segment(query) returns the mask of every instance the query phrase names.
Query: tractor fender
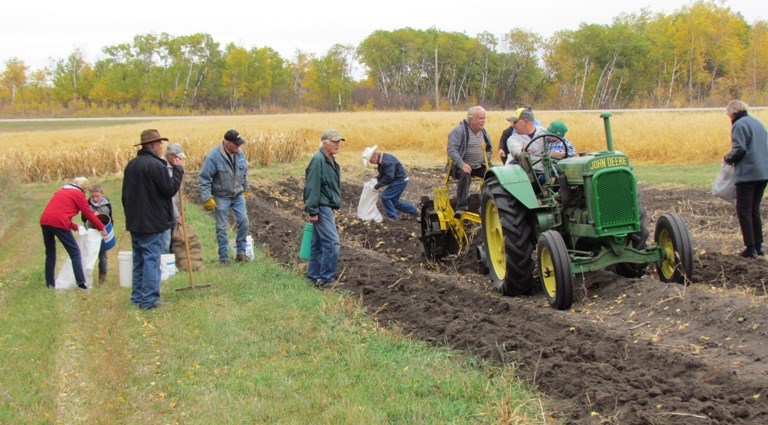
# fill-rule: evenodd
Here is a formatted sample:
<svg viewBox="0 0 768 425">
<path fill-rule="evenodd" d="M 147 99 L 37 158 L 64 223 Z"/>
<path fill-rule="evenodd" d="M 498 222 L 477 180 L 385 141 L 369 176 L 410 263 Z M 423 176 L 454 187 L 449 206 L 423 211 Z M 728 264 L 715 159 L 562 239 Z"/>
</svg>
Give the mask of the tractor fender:
<svg viewBox="0 0 768 425">
<path fill-rule="evenodd" d="M 511 195 L 522 203 L 528 210 L 533 210 L 541 207 L 529 178 L 525 170 L 519 165 L 506 165 L 493 167 L 485 173 L 485 180 L 491 177 L 495 176 L 499 182 Z"/>
</svg>

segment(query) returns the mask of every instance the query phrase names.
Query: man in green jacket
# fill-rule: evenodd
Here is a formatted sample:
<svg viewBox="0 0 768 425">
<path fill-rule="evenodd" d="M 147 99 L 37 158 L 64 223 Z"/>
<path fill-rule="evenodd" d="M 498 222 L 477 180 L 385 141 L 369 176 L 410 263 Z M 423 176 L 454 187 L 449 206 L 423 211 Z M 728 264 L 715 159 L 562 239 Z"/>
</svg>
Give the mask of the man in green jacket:
<svg viewBox="0 0 768 425">
<path fill-rule="evenodd" d="M 304 210 L 309 216 L 309 222 L 313 224 L 313 230 L 310 255 L 307 270 L 307 277 L 311 283 L 319 287 L 326 287 L 335 281 L 340 248 L 339 237 L 334 218 L 334 210 L 340 209 L 341 197 L 341 190 L 340 167 L 334 159 L 339 150 L 340 141 L 345 140 L 338 131 L 331 129 L 324 132 L 321 136 L 321 148 L 312 158 L 305 171 L 305 184 L 303 190 Z"/>
</svg>

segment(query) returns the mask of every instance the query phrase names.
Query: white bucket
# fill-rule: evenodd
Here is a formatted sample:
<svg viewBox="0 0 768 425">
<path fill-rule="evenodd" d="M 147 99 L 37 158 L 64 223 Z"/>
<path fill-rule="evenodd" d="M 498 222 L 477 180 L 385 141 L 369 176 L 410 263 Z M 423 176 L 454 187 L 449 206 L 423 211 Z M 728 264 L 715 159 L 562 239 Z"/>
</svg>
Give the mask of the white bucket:
<svg viewBox="0 0 768 425">
<path fill-rule="evenodd" d="M 132 272 L 133 268 L 132 257 L 132 251 L 118 251 L 119 271 L 119 280 L 120 286 L 127 287 L 132 287 Z M 175 262 L 175 254 L 163 254 L 160 261 L 161 281 L 166 280 L 177 272 L 177 268 Z"/>
<path fill-rule="evenodd" d="M 132 270 L 133 266 L 132 261 L 132 251 L 118 251 L 119 271 L 119 282 L 120 286 L 125 287 L 132 287 Z"/>
<path fill-rule="evenodd" d="M 170 277 L 176 274 L 177 270 L 174 254 L 162 254 L 161 257 L 160 267 L 161 271 L 161 281 L 167 280 Z"/>
</svg>

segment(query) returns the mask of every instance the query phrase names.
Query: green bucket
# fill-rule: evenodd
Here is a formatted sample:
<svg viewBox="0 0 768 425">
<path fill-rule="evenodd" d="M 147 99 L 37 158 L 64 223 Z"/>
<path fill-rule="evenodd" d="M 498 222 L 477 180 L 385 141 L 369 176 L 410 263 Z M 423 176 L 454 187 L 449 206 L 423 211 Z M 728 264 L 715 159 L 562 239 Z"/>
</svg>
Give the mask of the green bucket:
<svg viewBox="0 0 768 425">
<path fill-rule="evenodd" d="M 313 231 L 313 223 L 305 223 L 300 249 L 299 256 L 300 260 L 310 260 L 311 246 Z"/>
</svg>

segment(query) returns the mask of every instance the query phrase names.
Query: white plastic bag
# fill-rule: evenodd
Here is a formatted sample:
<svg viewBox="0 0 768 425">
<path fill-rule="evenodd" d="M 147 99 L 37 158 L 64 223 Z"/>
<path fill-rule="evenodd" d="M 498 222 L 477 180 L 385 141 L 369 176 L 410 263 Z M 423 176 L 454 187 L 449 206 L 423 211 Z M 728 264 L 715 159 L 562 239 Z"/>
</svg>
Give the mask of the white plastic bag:
<svg viewBox="0 0 768 425">
<path fill-rule="evenodd" d="M 379 193 L 373 188 L 377 183 L 377 179 L 374 178 L 364 183 L 357 210 L 358 218 L 365 221 L 372 220 L 378 223 L 382 222 L 383 218 L 377 207 L 377 202 L 379 198 Z"/>
<path fill-rule="evenodd" d="M 82 266 L 86 281 L 85 284 L 89 288 L 93 286 L 93 280 L 92 275 L 97 262 L 102 240 L 101 232 L 95 229 L 81 230 L 86 228 L 81 227 L 78 232 L 79 236 L 78 241 L 78 245 L 80 250 Z M 76 282 L 72 265 L 71 258 L 68 258 L 56 277 L 55 284 L 55 289 L 68 289 L 76 286 Z"/>
<path fill-rule="evenodd" d="M 252 261 L 255 257 L 254 248 L 254 241 L 251 235 L 249 234 L 246 239 L 246 246 L 245 253 L 247 258 Z"/>
<path fill-rule="evenodd" d="M 736 197 L 736 190 L 734 178 L 734 166 L 726 163 L 723 163 L 712 184 L 712 194 L 717 197 L 730 201 L 735 201 Z"/>
<path fill-rule="evenodd" d="M 252 261 L 255 257 L 254 245 L 254 241 L 251 235 L 252 234 L 248 234 L 246 238 L 245 254 L 248 259 Z M 232 252 L 237 252 L 236 245 L 236 237 L 234 237 L 229 240 L 229 247 Z"/>
</svg>

